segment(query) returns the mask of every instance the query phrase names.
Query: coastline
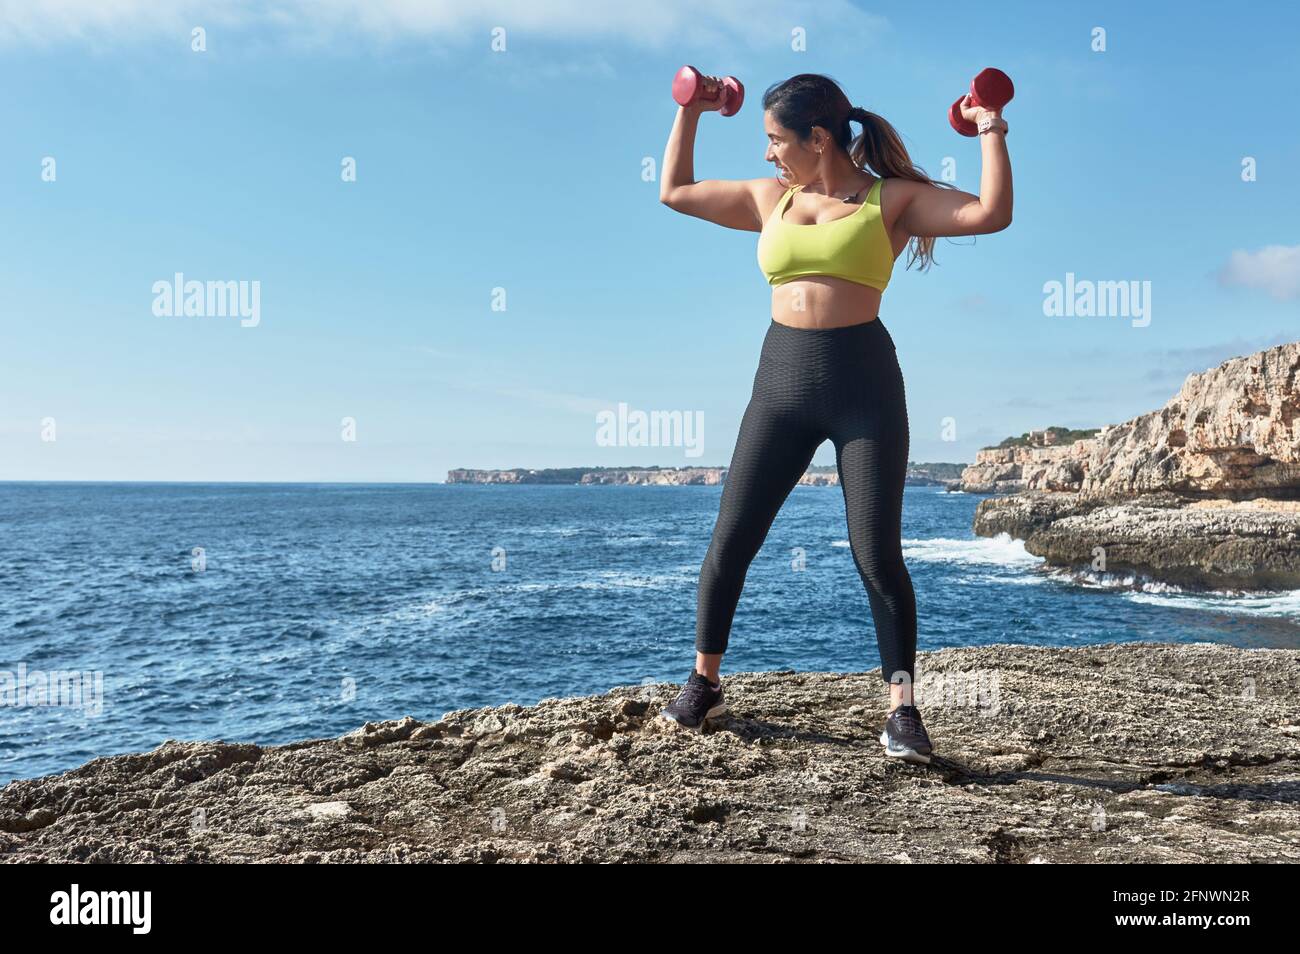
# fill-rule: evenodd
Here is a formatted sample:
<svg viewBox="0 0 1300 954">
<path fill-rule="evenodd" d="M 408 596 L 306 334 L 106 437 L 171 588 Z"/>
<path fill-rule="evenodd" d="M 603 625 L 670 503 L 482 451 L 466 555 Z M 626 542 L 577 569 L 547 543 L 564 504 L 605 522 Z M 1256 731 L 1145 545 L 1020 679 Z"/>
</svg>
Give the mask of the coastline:
<svg viewBox="0 0 1300 954">
<path fill-rule="evenodd" d="M 725 481 L 729 466 L 654 466 L 644 467 L 595 467 L 482 469 L 456 468 L 447 471 L 446 485 L 481 484 L 520 485 L 661 485 L 669 486 L 722 485 Z M 952 463 L 920 464 L 909 462 L 905 483 L 914 486 L 948 486 L 954 483 L 969 465 Z M 838 486 L 839 477 L 837 465 L 815 465 L 809 467 L 796 483 L 801 485 Z"/>
</svg>

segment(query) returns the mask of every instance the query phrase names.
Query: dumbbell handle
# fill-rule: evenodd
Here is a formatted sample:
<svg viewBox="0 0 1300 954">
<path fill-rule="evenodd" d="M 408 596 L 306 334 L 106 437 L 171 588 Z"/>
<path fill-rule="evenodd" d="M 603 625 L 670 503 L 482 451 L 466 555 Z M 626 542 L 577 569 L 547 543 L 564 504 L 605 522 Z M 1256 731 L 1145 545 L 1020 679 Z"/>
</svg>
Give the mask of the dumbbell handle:
<svg viewBox="0 0 1300 954">
<path fill-rule="evenodd" d="M 673 99 L 682 107 L 695 106 L 705 111 L 718 110 L 726 117 L 738 112 L 743 102 L 744 94 L 743 85 L 734 76 L 720 77 L 703 74 L 692 66 L 686 65 L 675 75 L 672 87 Z"/>
</svg>

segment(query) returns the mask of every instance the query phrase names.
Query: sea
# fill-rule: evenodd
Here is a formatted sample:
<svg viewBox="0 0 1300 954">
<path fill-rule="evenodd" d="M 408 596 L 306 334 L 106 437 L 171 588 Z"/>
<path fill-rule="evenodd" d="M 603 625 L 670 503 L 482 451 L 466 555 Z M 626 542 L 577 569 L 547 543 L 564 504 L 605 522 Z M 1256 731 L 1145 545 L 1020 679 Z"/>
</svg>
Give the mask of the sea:
<svg viewBox="0 0 1300 954">
<path fill-rule="evenodd" d="M 367 722 L 412 716 L 431 722 L 450 710 L 606 692 L 610 687 L 683 681 L 692 670 L 697 579 L 719 507 L 721 486 L 0 483 L 0 783 L 70 770 L 96 757 L 151 750 L 167 739 L 277 744 L 342 735 Z M 977 538 L 970 529 L 979 496 L 911 485 L 904 492 L 903 549 L 918 601 L 919 650 L 1002 643 L 1056 647 L 1139 640 L 1300 649 L 1300 592 L 1190 592 L 1127 575 L 1050 571 L 1013 538 Z M 880 666 L 869 602 L 849 550 L 842 492 L 837 486 L 799 486 L 791 493 L 751 566 L 736 614 L 723 673 L 766 670 L 861 672 Z"/>
</svg>

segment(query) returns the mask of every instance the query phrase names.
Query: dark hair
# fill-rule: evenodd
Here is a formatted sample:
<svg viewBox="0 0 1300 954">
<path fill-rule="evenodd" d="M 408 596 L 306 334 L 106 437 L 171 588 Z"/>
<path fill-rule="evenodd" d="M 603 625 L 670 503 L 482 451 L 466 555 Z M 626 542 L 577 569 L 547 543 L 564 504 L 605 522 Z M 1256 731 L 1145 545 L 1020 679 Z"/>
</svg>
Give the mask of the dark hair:
<svg viewBox="0 0 1300 954">
<path fill-rule="evenodd" d="M 955 188 L 949 184 L 934 180 L 912 161 L 899 135 L 892 125 L 876 113 L 852 105 L 836 81 L 825 75 L 806 73 L 796 75 L 767 89 L 762 98 L 763 109 L 771 111 L 778 124 L 796 133 L 801 143 L 809 140 L 813 126 L 820 126 L 828 132 L 836 144 L 847 152 L 852 162 L 881 178 L 898 177 L 926 183 L 942 188 Z M 934 237 L 914 237 L 909 242 L 910 254 L 907 267 L 920 260 L 923 272 L 933 261 Z M 849 124 L 856 120 L 862 127 L 862 133 L 854 138 Z"/>
</svg>

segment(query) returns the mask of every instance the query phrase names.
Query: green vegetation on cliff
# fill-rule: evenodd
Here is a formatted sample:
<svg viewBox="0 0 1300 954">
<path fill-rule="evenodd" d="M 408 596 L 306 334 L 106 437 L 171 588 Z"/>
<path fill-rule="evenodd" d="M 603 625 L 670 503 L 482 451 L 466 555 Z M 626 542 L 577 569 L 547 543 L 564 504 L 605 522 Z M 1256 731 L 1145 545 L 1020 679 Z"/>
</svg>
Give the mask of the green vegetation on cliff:
<svg viewBox="0 0 1300 954">
<path fill-rule="evenodd" d="M 1039 430 L 1027 432 L 1017 437 L 1008 437 L 998 444 L 984 447 L 980 450 L 1002 449 L 1016 447 L 1063 445 L 1070 444 L 1076 440 L 1091 438 L 1100 432 L 1100 428 L 1076 429 L 1054 426 Z M 1054 440 L 1049 442 L 1043 439 L 1048 432 L 1054 435 Z"/>
</svg>

